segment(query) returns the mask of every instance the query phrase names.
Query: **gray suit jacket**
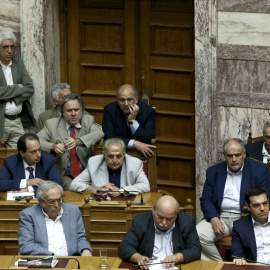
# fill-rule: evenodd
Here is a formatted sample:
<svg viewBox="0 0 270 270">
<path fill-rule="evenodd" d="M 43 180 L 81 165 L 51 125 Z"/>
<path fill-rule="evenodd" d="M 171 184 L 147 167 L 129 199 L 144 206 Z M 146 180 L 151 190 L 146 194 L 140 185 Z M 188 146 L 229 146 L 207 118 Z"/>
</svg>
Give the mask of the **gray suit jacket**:
<svg viewBox="0 0 270 270">
<path fill-rule="evenodd" d="M 0 68 L 0 119 L 1 117 L 0 126 L 0 138 L 2 137 L 4 130 L 4 121 L 3 121 L 5 113 L 6 101 L 10 99 L 14 100 L 17 106 L 22 103 L 22 111 L 21 120 L 24 127 L 28 127 L 35 126 L 36 122 L 32 112 L 31 105 L 29 101 L 30 97 L 34 94 L 34 90 L 33 86 L 32 81 L 23 63 L 22 59 L 17 56 L 13 56 L 12 61 L 11 69 L 13 81 L 14 85 L 7 86 L 4 74 L 2 68 Z M 23 88 L 19 88 L 18 84 L 23 84 L 24 86 Z"/>
<path fill-rule="evenodd" d="M 77 129 L 76 138 L 78 138 L 83 142 L 86 147 L 82 147 L 80 146 L 76 148 L 77 154 L 81 163 L 85 169 L 87 162 L 92 154 L 92 146 L 104 136 L 104 132 L 95 125 L 95 121 L 94 117 L 89 114 L 84 114 L 83 112 L 81 122 L 81 129 Z M 66 142 L 65 137 L 69 137 L 68 136 L 65 119 L 62 117 L 58 118 L 48 119 L 45 123 L 44 128 L 39 132 L 37 134 L 40 140 L 41 149 L 49 153 L 51 152 L 51 148 L 54 143 L 59 139 L 62 143 Z M 70 159 L 70 153 L 68 150 L 62 157 L 62 177 L 65 173 Z"/>
<path fill-rule="evenodd" d="M 88 162 L 87 168 L 79 175 L 75 178 L 73 180 L 70 186 L 70 190 L 79 192 L 83 192 L 87 187 L 91 186 L 96 187 L 100 187 L 108 183 L 109 177 L 106 160 L 105 161 L 104 155 L 98 155 L 90 158 Z M 150 187 L 149 182 L 143 170 L 143 165 L 141 160 L 126 154 L 122 167 L 120 179 L 120 183 L 121 187 L 128 191 L 138 191 L 142 193 L 150 191 Z"/>
<path fill-rule="evenodd" d="M 38 119 L 37 126 L 37 132 L 38 132 L 43 129 L 44 125 L 46 121 L 46 120 L 54 118 L 56 118 L 60 117 L 60 114 L 57 108 L 55 107 L 51 109 L 49 109 L 40 114 Z"/>
<path fill-rule="evenodd" d="M 19 252 L 20 255 L 53 255 L 48 249 L 48 238 L 45 217 L 41 207 L 38 203 L 36 206 L 29 207 L 20 212 L 19 217 L 19 222 L 20 228 L 18 232 Z M 63 214 L 61 219 L 68 249 L 68 256 L 79 255 L 83 249 L 88 249 L 92 252 L 91 246 L 86 239 L 85 234 L 85 230 L 81 214 L 78 207 L 74 205 L 67 203 L 62 203 Z"/>
</svg>

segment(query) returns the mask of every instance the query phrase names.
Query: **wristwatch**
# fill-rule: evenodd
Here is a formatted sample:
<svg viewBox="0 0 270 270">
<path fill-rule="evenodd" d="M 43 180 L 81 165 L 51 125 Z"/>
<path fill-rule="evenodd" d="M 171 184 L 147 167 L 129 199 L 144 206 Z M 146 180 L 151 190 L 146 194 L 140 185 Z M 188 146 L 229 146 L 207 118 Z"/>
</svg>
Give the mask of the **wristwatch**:
<svg viewBox="0 0 270 270">
<path fill-rule="evenodd" d="M 119 189 L 120 195 L 120 196 L 124 196 L 123 195 L 125 191 L 123 188 L 121 188 Z"/>
<path fill-rule="evenodd" d="M 128 123 L 131 125 L 132 125 L 137 121 L 135 120 L 130 120 Z"/>
</svg>

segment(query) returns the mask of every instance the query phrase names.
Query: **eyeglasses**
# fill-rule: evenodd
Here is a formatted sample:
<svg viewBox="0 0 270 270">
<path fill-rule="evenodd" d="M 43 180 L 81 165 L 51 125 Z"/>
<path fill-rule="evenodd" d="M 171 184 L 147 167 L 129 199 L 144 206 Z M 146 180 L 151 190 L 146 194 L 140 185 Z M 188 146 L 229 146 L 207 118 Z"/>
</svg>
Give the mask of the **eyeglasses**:
<svg viewBox="0 0 270 270">
<path fill-rule="evenodd" d="M 133 103 L 135 99 L 134 98 L 130 98 L 126 99 L 120 98 L 122 99 L 118 99 L 119 104 L 123 105 L 124 104 L 127 102 L 128 104 L 132 104 Z"/>
<path fill-rule="evenodd" d="M 9 49 L 14 50 L 15 48 L 15 46 L 13 45 L 9 46 L 2 46 L 2 48 L 4 51 L 8 51 Z"/>
<path fill-rule="evenodd" d="M 52 205 L 54 205 L 56 201 L 58 204 L 62 203 L 64 196 L 65 195 L 61 196 L 60 198 L 56 199 L 51 199 L 47 200 L 43 199 L 43 201 L 47 202 L 47 204 Z"/>
</svg>

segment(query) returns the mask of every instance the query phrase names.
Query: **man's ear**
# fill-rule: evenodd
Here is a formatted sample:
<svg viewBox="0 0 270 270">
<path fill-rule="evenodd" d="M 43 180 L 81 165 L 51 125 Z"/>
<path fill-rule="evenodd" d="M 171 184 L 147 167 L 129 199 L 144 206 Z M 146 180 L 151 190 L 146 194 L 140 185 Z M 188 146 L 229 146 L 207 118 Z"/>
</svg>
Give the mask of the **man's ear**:
<svg viewBox="0 0 270 270">
<path fill-rule="evenodd" d="M 251 211 L 248 203 L 246 201 L 245 206 L 249 209 L 247 210 Z"/>
<path fill-rule="evenodd" d="M 21 149 L 19 152 L 22 157 L 24 157 L 24 153 Z"/>
</svg>

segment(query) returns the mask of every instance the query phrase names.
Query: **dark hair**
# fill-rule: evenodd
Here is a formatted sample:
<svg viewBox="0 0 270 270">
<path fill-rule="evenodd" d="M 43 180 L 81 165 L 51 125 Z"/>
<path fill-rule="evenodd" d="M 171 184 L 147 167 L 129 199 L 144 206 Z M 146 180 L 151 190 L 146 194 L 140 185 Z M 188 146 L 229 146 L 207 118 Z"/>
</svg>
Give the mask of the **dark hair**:
<svg viewBox="0 0 270 270">
<path fill-rule="evenodd" d="M 26 144 L 26 140 L 37 140 L 39 143 L 39 139 L 37 135 L 33 133 L 26 133 L 23 135 L 18 139 L 17 146 L 18 151 L 21 151 L 26 152 L 27 149 Z"/>
<path fill-rule="evenodd" d="M 268 199 L 268 195 L 266 190 L 262 187 L 258 186 L 253 186 L 255 187 L 252 187 L 245 192 L 245 200 L 247 204 L 250 204 L 250 197 L 253 196 L 258 196 L 263 194 L 267 194 L 266 195 Z"/>
<path fill-rule="evenodd" d="M 64 96 L 62 100 L 62 102 L 60 106 L 60 110 L 62 115 L 63 115 L 64 107 L 65 103 L 71 100 L 77 100 L 79 103 L 82 110 L 85 108 L 83 104 L 82 98 L 79 95 L 75 94 L 69 94 L 65 96 Z"/>
</svg>

